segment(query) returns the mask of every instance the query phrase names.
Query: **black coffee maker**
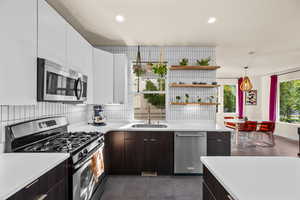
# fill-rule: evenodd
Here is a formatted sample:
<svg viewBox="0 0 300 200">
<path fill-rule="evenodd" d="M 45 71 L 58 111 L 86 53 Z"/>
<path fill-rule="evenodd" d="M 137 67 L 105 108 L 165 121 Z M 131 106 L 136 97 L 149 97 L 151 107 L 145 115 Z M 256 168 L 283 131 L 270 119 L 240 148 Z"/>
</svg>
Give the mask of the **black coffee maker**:
<svg viewBox="0 0 300 200">
<path fill-rule="evenodd" d="M 93 124 L 96 126 L 102 126 L 106 125 L 105 120 L 104 113 L 104 109 L 102 105 L 96 105 L 93 107 L 94 111 Z"/>
</svg>

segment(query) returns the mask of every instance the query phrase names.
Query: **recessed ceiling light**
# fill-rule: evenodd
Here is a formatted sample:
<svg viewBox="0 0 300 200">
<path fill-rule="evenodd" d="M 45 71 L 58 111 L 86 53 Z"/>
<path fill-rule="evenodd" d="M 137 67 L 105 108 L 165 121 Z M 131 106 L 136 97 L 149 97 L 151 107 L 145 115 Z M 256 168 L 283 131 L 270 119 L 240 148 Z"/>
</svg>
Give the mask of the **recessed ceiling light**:
<svg viewBox="0 0 300 200">
<path fill-rule="evenodd" d="M 216 18 L 215 17 L 211 17 L 208 19 L 208 23 L 211 24 L 215 23 L 216 22 Z"/>
<path fill-rule="evenodd" d="M 125 19 L 124 16 L 120 15 L 116 15 L 115 20 L 120 23 L 124 22 Z"/>
</svg>

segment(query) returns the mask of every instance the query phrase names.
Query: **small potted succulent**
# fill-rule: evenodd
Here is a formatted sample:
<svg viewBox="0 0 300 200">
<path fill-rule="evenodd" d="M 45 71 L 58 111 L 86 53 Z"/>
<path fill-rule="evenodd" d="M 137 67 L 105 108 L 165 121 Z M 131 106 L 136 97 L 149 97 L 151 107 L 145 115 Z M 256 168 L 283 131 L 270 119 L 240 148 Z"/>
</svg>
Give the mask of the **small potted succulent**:
<svg viewBox="0 0 300 200">
<path fill-rule="evenodd" d="M 189 101 L 189 94 L 185 94 L 185 102 L 188 103 Z"/>
<path fill-rule="evenodd" d="M 188 65 L 188 59 L 186 58 L 185 58 L 181 59 L 182 60 L 178 63 L 182 66 L 184 66 Z"/>
<path fill-rule="evenodd" d="M 209 102 L 209 103 L 213 103 L 213 102 L 215 98 L 214 96 L 211 96 L 208 98 Z"/>
<path fill-rule="evenodd" d="M 197 59 L 197 64 L 200 66 L 209 66 L 209 62 L 211 61 L 211 58 L 209 57 L 204 59 L 198 60 Z"/>
<path fill-rule="evenodd" d="M 181 97 L 180 96 L 176 96 L 176 102 L 179 103 L 181 99 Z"/>
<path fill-rule="evenodd" d="M 198 95 L 197 100 L 197 102 L 200 103 L 202 102 L 202 100 Z"/>
</svg>

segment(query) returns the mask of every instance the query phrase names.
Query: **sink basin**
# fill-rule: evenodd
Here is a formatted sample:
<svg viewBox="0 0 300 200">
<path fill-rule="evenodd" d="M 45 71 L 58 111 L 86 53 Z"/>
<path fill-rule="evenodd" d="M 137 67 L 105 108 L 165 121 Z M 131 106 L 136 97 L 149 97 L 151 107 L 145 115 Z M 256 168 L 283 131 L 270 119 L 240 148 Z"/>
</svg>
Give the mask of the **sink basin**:
<svg viewBox="0 0 300 200">
<path fill-rule="evenodd" d="M 167 125 L 161 124 L 134 124 L 130 127 L 135 128 L 167 128 Z"/>
</svg>

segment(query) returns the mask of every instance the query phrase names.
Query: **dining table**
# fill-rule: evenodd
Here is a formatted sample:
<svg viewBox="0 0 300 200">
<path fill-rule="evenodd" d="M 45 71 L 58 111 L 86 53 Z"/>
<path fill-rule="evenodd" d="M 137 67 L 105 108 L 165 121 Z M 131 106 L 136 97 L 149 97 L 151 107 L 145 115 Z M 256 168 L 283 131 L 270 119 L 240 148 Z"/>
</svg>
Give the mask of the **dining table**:
<svg viewBox="0 0 300 200">
<path fill-rule="evenodd" d="M 237 119 L 224 119 L 224 122 L 229 123 L 234 123 L 235 125 L 235 144 L 238 145 L 239 145 L 239 130 L 240 126 L 246 122 L 246 120 L 245 119 L 241 119 L 235 118 Z"/>
</svg>

